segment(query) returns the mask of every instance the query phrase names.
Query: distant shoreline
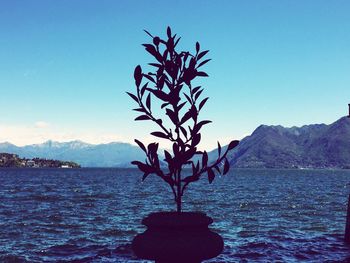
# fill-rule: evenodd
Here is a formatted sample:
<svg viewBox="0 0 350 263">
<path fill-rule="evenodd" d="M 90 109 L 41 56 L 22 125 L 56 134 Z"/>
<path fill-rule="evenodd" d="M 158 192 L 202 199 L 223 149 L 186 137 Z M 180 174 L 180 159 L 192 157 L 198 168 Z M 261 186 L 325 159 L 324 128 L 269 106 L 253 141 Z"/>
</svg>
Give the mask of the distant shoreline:
<svg viewBox="0 0 350 263">
<path fill-rule="evenodd" d="M 74 162 L 69 161 L 51 160 L 52 159 L 35 158 L 29 159 L 25 158 L 21 158 L 16 154 L 4 153 L 0 153 L 0 168 L 63 168 L 61 169 L 70 168 L 80 168 L 82 167 L 78 164 Z"/>
</svg>

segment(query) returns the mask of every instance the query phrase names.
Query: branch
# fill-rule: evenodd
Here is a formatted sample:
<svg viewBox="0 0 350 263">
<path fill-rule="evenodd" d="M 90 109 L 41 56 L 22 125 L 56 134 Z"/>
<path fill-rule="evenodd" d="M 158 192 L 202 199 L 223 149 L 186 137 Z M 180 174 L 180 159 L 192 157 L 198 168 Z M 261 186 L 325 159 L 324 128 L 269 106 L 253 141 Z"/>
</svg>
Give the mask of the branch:
<svg viewBox="0 0 350 263">
<path fill-rule="evenodd" d="M 201 168 L 198 172 L 195 172 L 191 177 L 194 179 L 185 182 L 182 189 L 182 196 L 184 192 L 189 183 L 199 180 L 203 173 L 207 173 L 209 169 L 213 169 L 213 168 L 221 163 L 226 157 L 229 151 L 231 150 L 238 145 L 238 141 L 232 141 L 227 148 L 224 154 L 220 157 L 220 154 L 219 156 L 215 163 L 209 166 L 205 166 Z M 194 165 L 193 161 L 190 162 Z M 181 180 L 184 181 L 184 180 L 185 179 Z"/>
<path fill-rule="evenodd" d="M 144 110 L 144 112 L 153 122 L 157 123 L 160 128 L 165 132 L 171 141 L 175 141 L 175 139 L 173 137 L 171 132 L 169 131 L 163 126 L 161 121 L 158 121 L 158 119 L 154 117 L 151 111 L 147 109 L 142 101 L 142 97 L 141 96 L 140 91 L 141 90 L 137 89 L 137 94 L 139 106 L 140 107 Z"/>
</svg>

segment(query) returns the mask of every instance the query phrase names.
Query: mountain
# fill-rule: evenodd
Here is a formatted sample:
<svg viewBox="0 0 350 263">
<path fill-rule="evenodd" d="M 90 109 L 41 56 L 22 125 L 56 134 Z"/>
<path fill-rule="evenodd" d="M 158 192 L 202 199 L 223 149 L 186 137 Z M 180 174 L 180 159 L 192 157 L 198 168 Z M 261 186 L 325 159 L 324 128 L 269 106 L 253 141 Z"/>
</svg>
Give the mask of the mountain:
<svg viewBox="0 0 350 263">
<path fill-rule="evenodd" d="M 62 142 L 48 141 L 41 144 L 27 145 L 28 146 L 19 147 L 7 142 L 3 143 L 0 143 L 0 152 L 4 152 L 16 154 L 23 158 L 34 158 L 36 157 L 41 158 L 73 161 L 79 164 L 83 167 L 131 167 L 130 162 L 134 160 L 141 160 L 145 159 L 144 153 L 136 146 L 126 143 L 119 143 L 115 142 L 106 144 L 100 144 L 96 145 L 85 143 L 81 141 Z"/>
<path fill-rule="evenodd" d="M 249 136 L 245 137 L 235 149 L 228 156 L 230 164 L 238 168 L 350 168 L 350 118 L 344 117 L 329 125 L 322 124 L 308 125 L 297 127 L 287 128 L 280 126 L 273 126 L 261 125 Z M 212 160 L 216 157 L 217 151 L 215 150 L 208 154 Z"/>
<path fill-rule="evenodd" d="M 245 137 L 235 149 L 229 153 L 228 158 L 231 165 L 237 168 L 350 168 L 350 118 L 344 117 L 329 125 L 323 124 L 306 125 L 301 127 L 295 127 L 287 128 L 280 126 L 275 126 L 261 125 L 249 136 Z M 7 142 L 0 144 L 0 152 L 4 152 L 16 154 L 23 158 L 41 158 L 72 161 L 77 163 L 84 167 L 132 167 L 130 162 L 134 160 L 145 160 L 145 155 L 139 147 L 126 143 L 112 143 L 95 145 L 86 143 L 80 141 L 62 142 L 48 141 L 42 144 L 37 144 L 19 147 Z M 214 160 L 217 156 L 217 149 L 208 153 L 210 160 Z"/>
</svg>

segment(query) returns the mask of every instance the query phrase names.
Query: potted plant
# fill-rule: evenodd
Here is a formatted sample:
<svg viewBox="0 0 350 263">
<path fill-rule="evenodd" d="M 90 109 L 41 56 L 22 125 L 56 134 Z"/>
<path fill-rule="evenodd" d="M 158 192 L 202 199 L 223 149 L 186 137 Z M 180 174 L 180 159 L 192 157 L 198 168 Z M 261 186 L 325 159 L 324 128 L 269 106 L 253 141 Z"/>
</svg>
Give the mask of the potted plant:
<svg viewBox="0 0 350 263">
<path fill-rule="evenodd" d="M 145 153 L 147 159 L 143 162 L 139 161 L 132 162 L 143 174 L 142 180 L 153 174 L 164 180 L 171 188 L 176 205 L 176 212 L 168 212 L 152 213 L 141 222 L 149 228 L 143 233 L 135 237 L 132 244 L 135 254 L 141 258 L 156 260 L 156 262 L 200 262 L 205 259 L 214 257 L 221 253 L 223 248 L 223 242 L 221 236 L 209 230 L 208 225 L 214 221 L 203 213 L 182 212 L 182 197 L 189 184 L 198 180 L 203 176 L 207 176 L 210 184 L 214 179 L 216 174 L 226 174 L 230 167 L 227 157 L 227 153 L 238 145 L 238 141 L 233 141 L 224 149 L 218 144 L 218 158 L 213 162 L 209 162 L 207 151 L 198 151 L 197 147 L 201 140 L 201 128 L 212 121 L 199 119 L 199 114 L 209 97 L 201 98 L 203 88 L 191 85 L 196 78 L 209 76 L 201 68 L 211 60 L 205 58 L 209 50 L 201 51 L 200 44 L 196 42 L 194 54 L 188 51 L 176 51 L 180 38 L 173 34 L 168 26 L 166 40 L 145 31 L 152 39 L 152 43 L 143 44 L 147 52 L 153 56 L 155 61 L 148 64 L 154 68 L 154 72 L 143 72 L 140 65 L 136 66 L 134 74 L 136 93 L 126 92 L 138 104 L 134 111 L 141 114 L 134 120 L 139 121 L 152 121 L 159 129 L 151 133 L 155 137 L 169 141 L 172 145 L 172 151 L 164 150 L 164 162 L 160 161 L 158 153 L 158 143 L 151 143 L 145 146 L 140 140 L 134 140 Z M 153 108 L 152 100 L 159 100 L 161 109 L 156 113 Z M 166 121 L 160 117 L 155 114 L 165 113 Z M 190 174 L 183 174 L 184 169 L 190 169 Z"/>
</svg>

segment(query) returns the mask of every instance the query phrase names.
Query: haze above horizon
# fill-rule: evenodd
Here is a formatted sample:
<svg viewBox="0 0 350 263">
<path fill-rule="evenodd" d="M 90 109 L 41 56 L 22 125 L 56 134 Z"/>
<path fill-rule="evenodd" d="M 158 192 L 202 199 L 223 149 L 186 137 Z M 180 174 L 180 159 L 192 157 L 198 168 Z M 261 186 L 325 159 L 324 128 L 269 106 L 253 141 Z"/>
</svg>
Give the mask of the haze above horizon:
<svg viewBox="0 0 350 263">
<path fill-rule="evenodd" d="M 180 48 L 184 50 L 193 49 L 196 41 L 200 41 L 202 49 L 209 49 L 212 60 L 205 68 L 210 77 L 201 79 L 200 84 L 205 88 L 204 95 L 210 98 L 200 117 L 214 121 L 204 129 L 202 148 L 215 149 L 217 140 L 224 144 L 233 139 L 239 139 L 249 134 L 261 124 L 291 126 L 319 123 L 330 123 L 347 114 L 347 105 L 350 101 L 350 19 L 349 14 L 350 2 L 346 1 L 276 1 L 262 2 L 232 1 L 181 1 L 168 5 L 162 1 L 67 1 L 34 1 L 6 0 L 0 2 L 0 61 L 0 101 L 2 108 L 0 127 L 0 142 L 8 141 L 17 145 L 40 143 L 48 140 L 61 141 L 80 140 L 92 143 L 104 143 L 113 141 L 132 142 L 134 138 L 141 138 L 149 142 L 157 139 L 148 134 L 155 128 L 143 122 L 133 122 L 137 115 L 131 110 L 134 105 L 124 91 L 134 91 L 133 69 L 139 64 L 145 67 L 151 58 L 140 45 L 151 40 L 142 30 L 146 29 L 153 34 L 164 36 L 168 25 L 181 37 Z"/>
</svg>

